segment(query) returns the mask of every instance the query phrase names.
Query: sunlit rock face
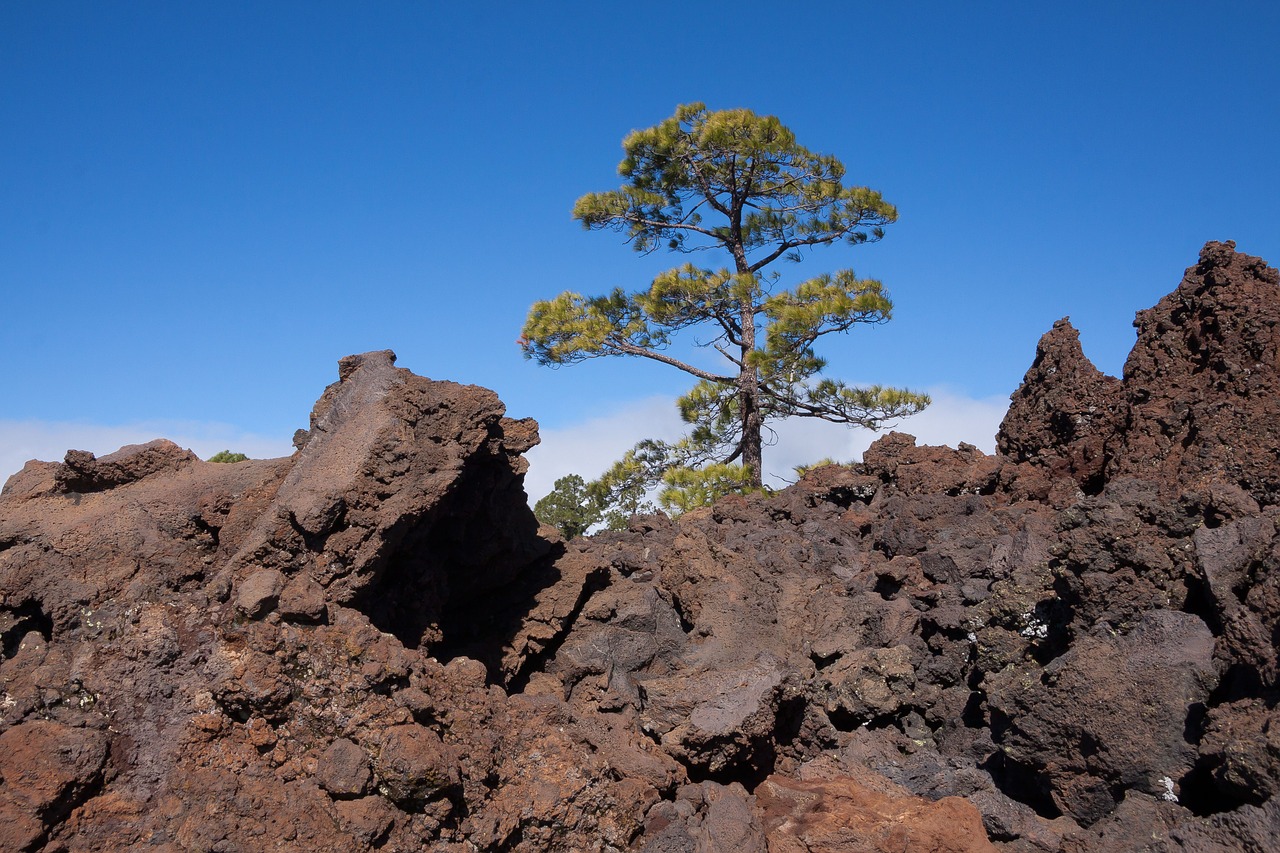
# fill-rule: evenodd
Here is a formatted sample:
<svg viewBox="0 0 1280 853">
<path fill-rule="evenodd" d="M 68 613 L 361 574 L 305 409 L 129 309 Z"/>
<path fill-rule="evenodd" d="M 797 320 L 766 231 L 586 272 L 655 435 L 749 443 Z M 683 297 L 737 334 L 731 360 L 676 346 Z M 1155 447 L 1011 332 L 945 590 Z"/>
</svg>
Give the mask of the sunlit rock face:
<svg viewBox="0 0 1280 853">
<path fill-rule="evenodd" d="M 1270 849 L 1280 829 L 1276 648 L 1280 619 L 1276 325 L 1277 271 L 1223 243 L 1209 243 L 1174 293 L 1138 316 L 1138 341 L 1120 380 L 1097 372 L 1065 319 L 1046 333 L 989 457 L 972 447 L 923 447 L 899 432 L 882 437 L 857 465 L 821 467 L 775 495 L 733 496 L 678 518 L 636 517 L 628 530 L 565 542 L 533 519 L 523 491 L 524 453 L 538 441 L 533 421 L 509 419 L 492 391 L 414 376 L 383 351 L 344 358 L 290 458 L 212 465 L 161 439 L 100 458 L 73 450 L 62 463 L 28 463 L 0 495 L 0 849 L 341 850 L 1070 851 Z"/>
</svg>

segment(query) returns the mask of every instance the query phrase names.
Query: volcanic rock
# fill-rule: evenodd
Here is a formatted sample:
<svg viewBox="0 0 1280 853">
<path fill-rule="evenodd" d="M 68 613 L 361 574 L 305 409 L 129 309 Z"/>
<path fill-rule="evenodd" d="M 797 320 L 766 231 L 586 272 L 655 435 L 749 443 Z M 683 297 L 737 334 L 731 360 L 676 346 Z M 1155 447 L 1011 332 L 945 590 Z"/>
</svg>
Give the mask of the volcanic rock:
<svg viewBox="0 0 1280 853">
<path fill-rule="evenodd" d="M 851 777 L 821 775 L 804 779 L 771 776 L 756 791 L 769 850 L 784 853 L 873 853 L 894 849 L 940 853 L 992 853 L 996 849 L 986 838 L 977 809 L 960 797 L 946 797 L 932 802 L 883 783 L 879 791 Z"/>
<path fill-rule="evenodd" d="M 380 792 L 397 805 L 411 809 L 419 807 L 432 797 L 440 796 L 451 787 L 460 783 L 457 759 L 432 730 L 415 724 L 394 726 L 383 734 L 375 767 Z"/>
<path fill-rule="evenodd" d="M 63 464 L 31 463 L 8 482 L 0 508 L 1 766 L 6 849 L 124 849 L 156 838 L 180 848 L 253 850 L 284 844 L 311 849 L 368 849 L 373 845 L 416 846 L 408 840 L 484 834 L 483 828 L 460 828 L 453 798 L 487 802 L 528 722 L 463 659 L 447 668 L 429 655 L 446 640 L 446 622 L 484 621 L 485 611 L 471 608 L 524 572 L 536 577 L 552 545 L 539 538 L 521 487 L 522 453 L 537 441 L 535 424 L 507 419 L 492 392 L 424 379 L 394 368 L 390 352 L 343 359 L 339 380 L 320 398 L 303 448 L 291 459 L 211 465 L 162 440 L 104 457 L 72 452 Z M 535 815 L 516 812 L 510 831 L 571 808 L 576 800 L 569 793 Z M 571 738 L 563 747 L 574 763 L 585 764 L 587 748 Z M 574 823 L 584 834 L 598 829 L 597 808 Z M 601 775 L 591 794 L 615 783 Z"/>
<path fill-rule="evenodd" d="M 1276 463 L 1276 450 L 1280 443 L 1280 299 L 1277 295 L 1280 273 L 1261 260 L 1235 251 L 1235 242 L 1207 243 L 1174 291 L 1137 316 L 1138 341 L 1126 363 L 1124 387 L 1128 411 L 1127 426 L 1108 465 L 1108 478 L 1129 474 L 1182 488 L 1210 481 L 1235 483 L 1265 506 L 1276 503 L 1280 493 L 1280 467 Z"/>
<path fill-rule="evenodd" d="M 1179 782 L 1189 774 L 1197 758 L 1196 746 L 1185 739 L 1186 720 L 1167 709 L 1203 706 L 1218 681 L 1212 664 L 1213 639 L 1206 625 L 1195 615 L 1169 610 L 1153 610 L 1128 634 L 1115 635 L 1105 629 L 1078 639 L 1069 650 L 1038 671 L 1031 667 L 1013 667 L 986 677 L 993 732 L 1007 761 L 1022 763 L 1024 773 L 1039 780 L 1056 809 L 1089 826 L 1115 808 L 1113 790 L 1139 790 L 1154 796 L 1177 797 Z"/>
<path fill-rule="evenodd" d="M 368 757 L 360 747 L 346 738 L 339 738 L 324 751 L 317 765 L 317 780 L 321 787 L 335 798 L 347 799 L 361 796 L 366 792 L 372 779 Z"/>
<path fill-rule="evenodd" d="M 1280 484 L 1275 320 L 1280 319 L 1280 276 L 1229 243 L 1209 243 L 1175 292 L 1138 317 L 1139 336 L 1122 380 L 1104 376 L 1087 361 L 1067 320 L 1045 334 L 989 457 L 973 447 L 922 447 L 908 434 L 885 435 L 853 466 L 821 466 L 777 494 L 734 495 L 676 518 L 636 517 L 628 528 L 566 542 L 536 523 L 522 488 L 523 454 L 538 441 L 533 421 L 509 419 L 493 392 L 411 375 L 386 351 L 344 358 L 290 458 L 212 465 L 163 440 L 102 457 L 71 450 L 63 463 L 29 462 L 0 495 L 0 848 L 18 850 L 573 850 L 618 851 L 938 850 L 1082 851 L 1270 849 L 1280 828 L 1277 645 L 1280 629 Z"/>
<path fill-rule="evenodd" d="M 43 841 L 50 826 L 64 820 L 73 809 L 94 794 L 102 784 L 107 755 L 107 739 L 103 733 L 90 729 L 76 728 L 45 720 L 35 720 L 6 729 L 0 736 L 0 777 L 4 784 L 0 796 L 0 837 L 5 843 L 5 849 L 20 850 L 36 846 Z"/>
<path fill-rule="evenodd" d="M 1081 350 L 1078 333 L 1065 317 L 1040 339 L 1034 361 L 1018 390 L 1014 394 L 998 435 L 997 450 L 1014 461 L 1044 468 L 1050 479 L 1069 477 L 1088 493 L 1097 492 L 1107 459 L 1107 442 L 1113 440 L 1121 428 L 1123 387 L 1119 379 L 1100 373 Z"/>
</svg>

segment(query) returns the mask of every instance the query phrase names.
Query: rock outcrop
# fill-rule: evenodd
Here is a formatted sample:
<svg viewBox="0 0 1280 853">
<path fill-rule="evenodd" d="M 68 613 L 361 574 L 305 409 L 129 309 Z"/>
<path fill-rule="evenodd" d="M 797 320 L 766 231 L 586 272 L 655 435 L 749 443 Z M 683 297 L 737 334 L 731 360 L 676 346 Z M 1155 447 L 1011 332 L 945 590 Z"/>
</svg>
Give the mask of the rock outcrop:
<svg viewBox="0 0 1280 853">
<path fill-rule="evenodd" d="M 1096 493 L 1101 487 L 1108 455 L 1107 443 L 1116 439 L 1123 424 L 1123 382 L 1098 371 L 1084 355 L 1076 329 L 1064 317 L 1039 341 L 1034 362 L 1014 396 L 999 433 L 997 451 L 1017 463 L 1027 463 L 1044 471 L 1046 484 L 1074 481 L 1085 493 Z"/>
<path fill-rule="evenodd" d="M 1280 827 L 1280 746 L 1276 649 L 1280 631 L 1280 538 L 1277 534 L 1280 277 L 1261 261 L 1211 242 L 1175 292 L 1138 318 L 1139 337 L 1121 380 L 1097 372 L 1065 319 L 1044 336 L 989 457 L 972 447 L 924 447 L 896 432 L 877 441 L 858 465 L 821 467 L 777 495 L 733 496 L 675 519 L 638 516 L 629 529 L 566 542 L 534 521 L 522 492 L 523 452 L 537 442 L 535 423 L 508 419 L 493 393 L 410 375 L 386 352 L 343 358 L 292 458 L 211 465 L 162 440 L 97 459 L 73 450 L 63 463 L 28 463 L 0 495 L 0 848 L 18 850 L 168 849 L 762 851 L 1080 851 L 1273 849 Z"/>
<path fill-rule="evenodd" d="M 1275 456 L 1280 443 L 1280 374 L 1276 369 L 1280 346 L 1280 305 L 1275 296 L 1280 274 L 1260 259 L 1236 252 L 1234 243 L 1209 243 L 1175 290 L 1153 307 L 1137 314 L 1138 342 L 1125 365 L 1126 427 L 1108 464 L 1108 477 L 1131 475 L 1178 487 L 1222 481 L 1244 488 L 1263 506 L 1274 505 L 1280 495 L 1280 467 Z"/>
</svg>

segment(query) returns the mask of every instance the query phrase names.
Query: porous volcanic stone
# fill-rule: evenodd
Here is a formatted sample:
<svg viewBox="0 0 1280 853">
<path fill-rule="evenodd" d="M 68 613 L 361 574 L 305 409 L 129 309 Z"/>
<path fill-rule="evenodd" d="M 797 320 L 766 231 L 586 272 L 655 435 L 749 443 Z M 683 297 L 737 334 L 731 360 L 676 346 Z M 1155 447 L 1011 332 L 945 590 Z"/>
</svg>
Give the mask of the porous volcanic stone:
<svg viewBox="0 0 1280 853">
<path fill-rule="evenodd" d="M 332 743 L 320 758 L 317 768 L 317 782 L 332 796 L 339 799 L 350 799 L 364 795 L 372 778 L 368 757 L 360 747 L 348 739 L 340 738 Z"/>
</svg>

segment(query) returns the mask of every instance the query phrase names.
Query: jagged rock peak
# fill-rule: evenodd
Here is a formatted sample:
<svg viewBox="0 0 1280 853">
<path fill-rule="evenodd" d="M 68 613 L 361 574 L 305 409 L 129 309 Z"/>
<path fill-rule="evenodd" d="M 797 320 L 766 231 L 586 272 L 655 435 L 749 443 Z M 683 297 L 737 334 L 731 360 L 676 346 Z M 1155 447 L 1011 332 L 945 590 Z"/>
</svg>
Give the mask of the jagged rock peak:
<svg viewBox="0 0 1280 853">
<path fill-rule="evenodd" d="M 1020 386 L 1011 397 L 1011 406 L 1003 421 L 997 437 L 997 450 L 1019 462 L 1029 462 L 1047 468 L 1052 474 L 1068 476 L 1091 489 L 1096 486 L 1105 461 L 1105 446 L 1121 424 L 1123 392 L 1120 381 L 1099 371 L 1083 353 L 1078 332 L 1067 318 L 1062 318 L 1039 340 L 1034 361 Z"/>
<path fill-rule="evenodd" d="M 1234 241 L 1207 243 L 1176 289 L 1134 319 L 1139 338 L 1125 365 L 1124 385 L 1129 425 L 1107 464 L 1107 476 L 1137 475 L 1188 487 L 1212 481 L 1241 485 L 1263 504 L 1280 502 L 1280 466 L 1276 466 L 1274 449 L 1280 437 L 1280 273 L 1261 259 L 1235 251 Z"/>
<path fill-rule="evenodd" d="M 1237 252 L 1233 241 L 1207 243 L 1176 289 L 1134 319 L 1139 334 L 1120 381 L 1100 372 L 1082 353 L 1077 332 L 1064 317 L 1039 342 L 1034 362 L 1014 395 L 997 437 L 998 452 L 1019 463 L 1028 463 L 1046 479 L 1034 492 L 1047 493 L 1051 483 L 1073 482 L 1087 494 L 1095 494 L 1116 477 L 1133 476 L 1159 482 L 1171 494 L 1215 483 L 1243 488 L 1264 505 L 1280 502 L 1280 469 L 1271 450 L 1280 440 L 1280 273 L 1258 258 Z"/>
<path fill-rule="evenodd" d="M 486 690 L 484 666 L 461 658 L 446 668 L 434 656 L 455 630 L 493 622 L 493 603 L 524 587 L 547 551 L 522 487 L 523 452 L 538 442 L 535 421 L 507 419 L 497 395 L 487 389 L 428 379 L 394 367 L 394 353 L 384 351 L 345 358 L 312 413 L 312 429 L 291 458 L 210 465 L 163 439 L 102 457 L 72 450 L 64 463 L 29 463 L 0 497 L 0 850 L 124 850 L 178 836 L 183 849 L 273 849 L 279 845 L 323 850 L 416 849 L 439 830 L 465 795 L 479 805 L 481 780 L 496 778 L 495 757 L 519 753 L 512 738 L 541 724 Z M 468 830 L 474 849 L 502 847 L 504 818 Z M 566 763 L 585 768 L 591 760 L 575 753 Z M 207 803 L 217 804 L 220 818 L 205 820 Z"/>
</svg>

